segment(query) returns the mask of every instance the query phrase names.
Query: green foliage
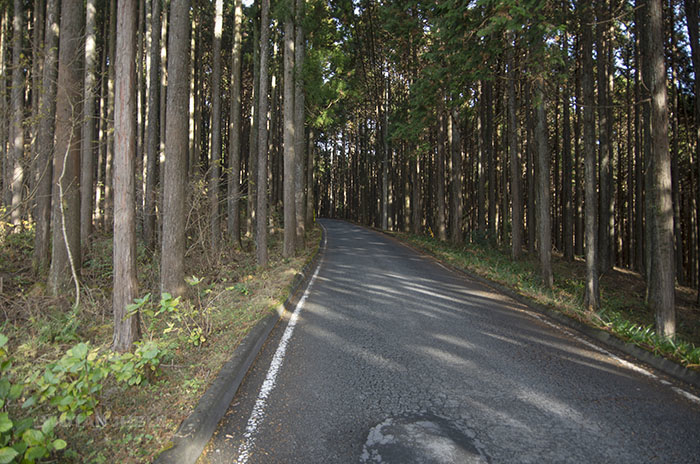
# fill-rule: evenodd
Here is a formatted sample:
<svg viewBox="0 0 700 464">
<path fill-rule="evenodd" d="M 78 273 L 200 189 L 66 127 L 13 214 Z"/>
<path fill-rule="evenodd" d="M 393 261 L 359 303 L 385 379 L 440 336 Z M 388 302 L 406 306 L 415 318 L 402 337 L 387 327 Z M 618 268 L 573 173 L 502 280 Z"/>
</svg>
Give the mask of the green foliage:
<svg viewBox="0 0 700 464">
<path fill-rule="evenodd" d="M 211 308 L 213 285 L 204 285 L 203 279 L 193 276 L 186 278 L 187 283 L 196 290 L 196 299 L 194 304 L 182 303 L 180 297 L 173 298 L 170 293 L 162 293 L 159 304 L 155 307 L 149 304 L 151 295 L 147 294 L 142 298 L 135 299 L 133 303 L 127 306 L 127 313 L 125 317 L 130 317 L 140 312 L 142 319 L 147 323 L 146 330 L 149 340 L 175 335 L 182 336 L 187 343 L 194 346 L 199 346 L 205 342 L 211 327 L 209 315 Z"/>
<path fill-rule="evenodd" d="M 50 416 L 44 421 L 39 429 L 34 428 L 34 419 L 30 417 L 19 419 L 11 417 L 7 409 L 10 404 L 17 401 L 24 396 L 26 385 L 22 383 L 12 383 L 10 379 L 11 375 L 12 360 L 6 348 L 8 339 L 4 334 L 0 334 L 0 464 L 6 464 L 15 462 L 32 463 L 50 456 L 52 452 L 66 449 L 67 443 L 63 440 L 55 437 L 54 430 L 59 420 L 54 416 Z"/>
<path fill-rule="evenodd" d="M 105 383 L 111 377 L 119 383 L 131 386 L 141 384 L 143 380 L 156 371 L 165 353 L 153 341 L 139 343 L 134 353 L 122 353 L 104 352 L 97 348 L 90 349 L 89 343 L 80 343 L 69 349 L 61 359 L 47 366 L 42 373 L 38 371 L 32 372 L 26 383 L 33 386 L 34 394 L 24 403 L 23 408 L 46 403 L 57 410 L 60 422 L 74 421 L 79 425 L 96 415 Z M 105 420 L 99 415 L 94 419 L 98 424 Z"/>
</svg>

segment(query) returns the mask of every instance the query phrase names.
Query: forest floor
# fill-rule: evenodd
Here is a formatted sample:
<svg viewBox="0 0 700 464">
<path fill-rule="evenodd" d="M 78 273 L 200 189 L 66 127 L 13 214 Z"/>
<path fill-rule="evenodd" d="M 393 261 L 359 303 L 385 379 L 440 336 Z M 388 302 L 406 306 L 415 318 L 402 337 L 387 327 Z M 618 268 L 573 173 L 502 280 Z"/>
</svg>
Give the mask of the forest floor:
<svg viewBox="0 0 700 464">
<path fill-rule="evenodd" d="M 554 288 L 546 290 L 541 282 L 537 255 L 524 252 L 521 260 L 515 262 L 510 259 L 510 248 L 505 249 L 482 239 L 457 247 L 430 237 L 399 233 L 396 237 L 456 267 L 464 269 L 505 286 L 537 302 L 587 324 L 607 331 L 627 341 L 693 369 L 700 370 L 700 307 L 697 303 L 696 290 L 680 286 L 676 286 L 676 313 L 677 337 L 673 340 L 663 339 L 654 333 L 655 316 L 653 312 L 645 303 L 645 282 L 641 275 L 635 272 L 617 267 L 600 276 L 601 308 L 597 314 L 585 313 L 583 305 L 584 287 L 586 275 L 585 259 L 578 257 L 572 262 L 567 262 L 561 254 L 553 253 Z"/>
<path fill-rule="evenodd" d="M 145 373 L 148 380 L 130 387 L 108 376 L 98 387 L 97 405 L 86 421 L 79 425 L 72 422 L 59 423 L 54 434 L 68 443 L 67 449 L 52 456 L 62 462 L 118 462 L 125 463 L 150 462 L 163 450 L 171 446 L 171 438 L 183 419 L 189 414 L 235 348 L 255 324 L 273 311 L 288 295 L 292 280 L 318 249 L 321 233 L 318 227 L 308 234 L 305 251 L 293 259 L 281 258 L 281 228 L 269 236 L 269 265 L 263 269 L 256 267 L 253 241 L 244 238 L 242 252 L 232 245 L 224 246 L 217 256 L 200 244 L 191 245 L 185 257 L 190 291 L 186 298 L 159 315 L 158 311 L 166 306 L 150 299 L 141 307 L 143 339 L 157 342 L 160 366 L 154 371 Z M 79 343 L 87 343 L 91 352 L 109 353 L 112 337 L 111 287 L 112 283 L 112 237 L 105 235 L 96 237 L 86 254 L 81 273 L 81 304 L 76 310 L 68 299 L 47 296 L 44 277 L 37 277 L 32 270 L 33 231 L 0 234 L 0 332 L 10 339 L 6 347 L 14 362 L 8 376 L 13 383 L 23 383 L 32 374 L 42 373 Z M 139 273 L 141 296 L 158 294 L 158 256 L 139 248 Z M 13 417 L 31 416 L 36 418 L 34 427 L 40 427 L 42 419 L 57 412 L 46 403 L 26 410 L 20 407 L 23 397 L 17 403 L 4 405 Z M 25 392 L 32 392 L 33 385 L 26 385 Z"/>
</svg>

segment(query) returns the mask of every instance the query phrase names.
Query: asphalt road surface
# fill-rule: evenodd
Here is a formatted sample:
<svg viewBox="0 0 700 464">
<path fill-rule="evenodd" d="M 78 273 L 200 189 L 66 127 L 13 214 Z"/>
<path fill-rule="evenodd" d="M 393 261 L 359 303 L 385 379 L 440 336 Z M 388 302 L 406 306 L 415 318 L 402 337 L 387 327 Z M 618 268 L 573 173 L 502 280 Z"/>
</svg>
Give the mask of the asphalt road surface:
<svg viewBox="0 0 700 464">
<path fill-rule="evenodd" d="M 382 234 L 340 221 L 322 220 L 328 238 L 320 267 L 290 325 L 280 324 L 272 334 L 200 460 L 206 463 L 347 463 L 370 462 L 400 463 L 563 462 L 590 463 L 700 463 L 700 403 L 678 392 L 678 387 L 692 393 L 691 388 L 649 373 L 548 322 L 524 306 L 417 253 Z"/>
</svg>

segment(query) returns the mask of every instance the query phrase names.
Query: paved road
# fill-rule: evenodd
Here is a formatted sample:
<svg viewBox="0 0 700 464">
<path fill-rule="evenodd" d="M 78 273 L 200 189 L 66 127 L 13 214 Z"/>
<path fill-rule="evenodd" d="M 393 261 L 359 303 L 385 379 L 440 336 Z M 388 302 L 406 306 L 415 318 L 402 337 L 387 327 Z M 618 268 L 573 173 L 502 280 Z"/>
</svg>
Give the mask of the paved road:
<svg viewBox="0 0 700 464">
<path fill-rule="evenodd" d="M 318 275 L 312 283 L 278 369 L 273 388 L 268 381 L 264 400 L 257 399 L 286 326 L 277 327 L 238 393 L 202 458 L 202 462 L 298 463 L 415 462 L 519 462 L 700 463 L 700 405 L 682 396 L 661 378 L 651 378 L 577 338 L 531 315 L 527 308 L 478 283 L 450 271 L 381 234 L 343 222 L 324 220 L 328 241 Z"/>
</svg>

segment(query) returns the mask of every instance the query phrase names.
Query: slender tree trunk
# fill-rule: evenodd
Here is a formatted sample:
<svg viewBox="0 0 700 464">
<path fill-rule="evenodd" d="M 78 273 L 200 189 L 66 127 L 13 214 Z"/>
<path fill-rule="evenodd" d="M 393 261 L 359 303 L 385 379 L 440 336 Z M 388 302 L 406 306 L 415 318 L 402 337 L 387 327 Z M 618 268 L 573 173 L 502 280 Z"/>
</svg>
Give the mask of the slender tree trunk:
<svg viewBox="0 0 700 464">
<path fill-rule="evenodd" d="M 259 38 L 260 34 L 260 27 L 258 21 L 253 21 L 253 93 L 251 97 L 250 127 L 249 140 L 248 163 L 249 166 L 247 184 L 247 232 L 250 237 L 254 237 L 257 224 L 257 217 L 256 213 L 257 203 L 257 185 L 258 147 L 258 118 L 260 87 L 260 42 Z"/>
<path fill-rule="evenodd" d="M 146 177 L 144 215 L 144 241 L 148 250 L 155 250 L 156 228 L 156 190 L 159 149 L 160 97 L 160 80 L 159 82 L 161 35 L 161 0 L 152 0 L 150 60 L 148 95 L 148 105 L 146 145 Z"/>
<path fill-rule="evenodd" d="M 549 151 L 547 139 L 546 115 L 544 97 L 544 83 L 542 78 L 536 82 L 537 88 L 535 114 L 536 112 L 536 121 L 535 134 L 537 146 L 536 167 L 537 199 L 537 226 L 539 246 L 540 269 L 544 285 L 550 289 L 553 285 L 553 277 L 551 264 L 552 234 L 551 226 L 550 172 Z"/>
<path fill-rule="evenodd" d="M 268 89 L 268 75 L 269 65 L 268 61 L 269 47 L 269 0 L 261 0 L 260 46 L 260 74 L 258 116 L 258 161 L 257 184 L 256 235 L 257 259 L 258 265 L 262 267 L 267 266 L 268 259 L 267 240 L 267 180 L 268 134 L 267 125 L 269 100 Z"/>
<path fill-rule="evenodd" d="M 671 167 L 668 138 L 668 124 L 666 68 L 664 61 L 664 53 L 662 0 L 649 0 L 647 10 L 649 14 L 651 86 L 651 116 L 652 172 L 653 207 L 652 212 L 654 216 L 652 227 L 653 243 L 652 256 L 653 270 L 649 284 L 649 303 L 656 315 L 656 328 L 660 335 L 670 337 L 675 335 L 675 296 L 673 258 L 673 208 L 671 192 Z"/>
<path fill-rule="evenodd" d="M 437 166 L 437 173 L 436 177 L 437 189 L 436 193 L 437 199 L 436 207 L 437 211 L 437 224 L 438 238 L 442 241 L 447 241 L 446 215 L 445 192 L 445 153 L 446 149 L 445 140 L 446 124 L 449 124 L 448 120 L 449 114 L 441 107 L 439 111 L 438 128 Z"/>
<path fill-rule="evenodd" d="M 24 177 L 24 129 L 23 125 L 24 117 L 24 67 L 21 62 L 23 49 L 23 31 L 25 22 L 24 15 L 24 2 L 20 0 L 14 0 L 13 17 L 12 62 L 12 80 L 11 97 L 12 119 L 10 134 L 10 162 L 8 166 L 11 170 L 10 188 L 12 197 L 10 207 L 11 221 L 13 225 L 20 226 L 22 217 L 22 197 Z"/>
<path fill-rule="evenodd" d="M 574 261 L 573 223 L 572 180 L 573 168 L 571 154 L 570 105 L 571 97 L 569 83 L 567 82 L 564 87 L 563 98 L 564 100 L 563 104 L 562 155 L 562 192 L 563 246 L 564 256 L 567 261 Z M 566 34 L 562 47 L 566 57 L 568 55 L 568 37 Z M 569 63 L 568 58 L 565 63 Z"/>
<path fill-rule="evenodd" d="M 493 106 L 494 102 L 493 93 L 493 85 L 490 81 L 482 82 L 483 96 L 482 100 L 483 110 L 483 136 L 482 140 L 483 148 L 483 154 L 486 161 L 488 180 L 488 232 L 489 240 L 496 240 L 496 211 L 497 207 L 496 200 L 496 167 L 495 152 L 493 142 Z"/>
<path fill-rule="evenodd" d="M 598 254 L 597 208 L 598 208 L 596 185 L 596 162 L 594 106 L 594 85 L 592 72 L 593 66 L 592 36 L 593 20 L 590 6 L 584 6 L 583 27 L 583 67 L 582 71 L 583 101 L 584 136 L 585 190 L 585 237 L 586 245 L 585 249 L 587 274 L 584 301 L 584 305 L 589 312 L 598 311 L 600 304 Z"/>
<path fill-rule="evenodd" d="M 600 172 L 599 176 L 600 188 L 600 206 L 599 210 L 600 218 L 598 225 L 599 231 L 599 263 L 601 272 L 605 272 L 612 268 L 612 261 L 609 250 L 611 242 L 609 232 L 611 193 L 611 186 L 609 181 L 611 166 L 611 148 L 608 119 L 608 97 L 607 90 L 608 86 L 607 49 L 607 2 L 600 0 L 596 0 L 597 13 L 596 38 L 596 56 L 598 87 L 598 116 Z"/>
<path fill-rule="evenodd" d="M 283 257 L 293 256 L 295 252 L 296 227 L 295 194 L 295 177 L 296 169 L 295 148 L 294 91 L 294 28 L 293 13 L 289 12 L 285 19 L 284 28 L 284 101 L 283 107 L 284 117 L 284 231 Z"/>
<path fill-rule="evenodd" d="M 53 172 L 52 166 L 53 152 L 53 141 L 56 104 L 56 88 L 58 48 L 58 27 L 59 17 L 58 12 L 59 0 L 47 0 L 46 11 L 46 26 L 44 45 L 44 61 L 42 77 L 42 90 L 40 98 L 39 121 L 37 139 L 39 161 L 37 191 L 36 226 L 34 257 L 34 264 L 37 271 L 45 270 L 49 262 L 49 248 L 51 217 L 51 196 Z"/>
<path fill-rule="evenodd" d="M 55 142 L 52 199 L 53 210 L 52 214 L 53 226 L 51 263 L 49 272 L 48 287 L 52 294 L 57 295 L 67 290 L 80 264 L 80 202 L 79 183 L 80 161 L 80 106 L 82 77 L 79 66 L 81 50 L 80 34 L 84 17 L 81 0 L 63 0 L 61 10 L 58 77 L 56 103 Z"/>
<path fill-rule="evenodd" d="M 486 173 L 484 167 L 486 157 L 486 153 L 484 127 L 484 110 L 485 106 L 484 101 L 485 96 L 482 82 L 481 86 L 479 111 L 477 113 L 477 132 L 476 136 L 480 137 L 478 145 L 477 174 L 478 183 L 477 198 L 477 230 L 482 236 L 486 231 Z"/>
<path fill-rule="evenodd" d="M 700 79 L 697 78 L 700 73 L 700 38 L 699 25 L 700 9 L 698 4 L 698 0 L 685 0 L 685 4 L 686 20 L 691 51 L 693 69 L 696 77 L 694 85 L 695 105 L 695 127 L 694 131 L 695 153 L 695 159 L 697 167 L 697 179 L 700 179 L 700 97 Z M 695 193 L 696 195 L 696 238 L 700 241 L 700 188 L 696 185 Z M 697 300 L 700 302 L 700 290 L 699 288 Z M 700 282 L 700 275 L 698 275 L 698 282 Z M 700 265 L 697 270 L 700 271 Z"/>
<path fill-rule="evenodd" d="M 581 160 L 581 139 L 580 135 L 581 131 L 582 111 L 581 106 L 581 74 L 580 59 L 578 59 L 577 64 L 575 97 L 576 103 L 574 131 L 574 162 L 576 167 L 575 174 L 574 187 L 575 238 L 574 242 L 575 255 L 580 256 L 584 254 L 584 232 L 585 228 L 584 223 L 583 198 L 585 187 L 585 174 L 582 173 L 583 167 Z M 581 50 L 578 45 L 576 50 Z M 583 182 L 583 190 L 581 187 Z"/>
<path fill-rule="evenodd" d="M 228 203 L 228 224 L 229 234 L 233 242 L 240 248 L 241 244 L 240 223 L 240 174 L 241 152 L 241 64 L 242 34 L 241 30 L 242 24 L 242 0 L 234 0 L 234 14 L 233 47 L 231 73 L 231 100 L 229 134 L 230 139 L 229 148 Z"/>
<path fill-rule="evenodd" d="M 85 40 L 85 68 L 83 93 L 83 111 L 81 159 L 80 220 L 81 228 L 80 233 L 82 249 L 87 247 L 92 230 L 94 163 L 95 152 L 94 148 L 95 134 L 95 98 L 97 51 L 96 44 L 96 0 L 87 0 L 86 7 Z"/>
<path fill-rule="evenodd" d="M 117 54 L 115 58 L 116 77 L 115 86 L 115 145 L 114 178 L 115 204 L 113 261 L 114 265 L 113 289 L 113 306 L 114 322 L 113 349 L 117 351 L 128 351 L 139 337 L 139 315 L 127 317 L 127 307 L 138 294 L 138 288 L 136 262 L 136 219 L 135 196 L 136 182 L 135 175 L 137 135 L 135 112 L 137 104 L 136 83 L 136 47 L 135 40 L 137 20 L 137 0 L 119 0 L 117 27 Z"/>
<path fill-rule="evenodd" d="M 462 220 L 463 197 L 462 199 L 462 162 L 461 143 L 459 123 L 459 115 L 455 109 L 450 112 L 449 121 L 448 137 L 451 153 L 451 184 L 450 182 L 452 207 L 451 208 L 450 223 L 451 243 L 460 245 L 463 241 Z"/>
<path fill-rule="evenodd" d="M 307 228 L 309 228 L 313 225 L 315 218 L 314 183 L 314 166 L 315 144 L 313 129 L 310 128 L 307 141 L 308 146 L 307 151 L 308 155 L 307 160 L 306 174 L 307 178 L 306 185 L 307 183 L 306 206 L 306 220 Z"/>
<path fill-rule="evenodd" d="M 42 74 L 43 54 L 44 17 L 45 9 L 44 0 L 34 0 L 33 5 L 32 46 L 31 91 L 30 154 L 30 179 L 29 192 L 36 192 L 39 173 L 43 168 L 40 163 L 39 148 L 37 144 L 38 123 L 40 115 L 40 97 L 42 90 Z M 31 204 L 31 214 L 36 222 L 36 193 L 30 194 Z"/>
<path fill-rule="evenodd" d="M 210 180 L 209 190 L 210 210 L 210 225 L 211 229 L 210 246 L 214 254 L 219 253 L 219 244 L 221 232 L 219 205 L 219 198 L 221 170 L 221 157 L 222 143 L 221 134 L 222 130 L 221 125 L 221 46 L 223 27 L 223 0 L 215 0 L 215 19 L 213 45 L 213 68 L 211 89 L 212 95 L 211 151 Z"/>
<path fill-rule="evenodd" d="M 295 107 L 294 109 L 295 129 L 295 202 L 296 224 L 296 248 L 302 251 L 305 247 L 305 209 L 306 205 L 304 193 L 306 180 L 304 174 L 307 154 L 305 149 L 306 145 L 305 128 L 305 99 L 303 75 L 303 67 L 305 51 L 305 42 L 303 24 L 305 13 L 305 0 L 296 0 L 295 51 L 294 96 Z"/>
<path fill-rule="evenodd" d="M 189 47 L 190 16 L 189 18 L 190 0 L 179 0 L 171 2 L 170 17 L 170 28 L 168 36 L 168 75 L 167 110 L 168 114 L 165 131 L 165 157 L 163 195 L 163 232 L 161 258 L 161 292 L 179 296 L 185 293 L 184 272 L 185 238 L 185 210 L 188 143 Z"/>
<path fill-rule="evenodd" d="M 116 41 L 116 34 L 117 0 L 110 0 L 109 39 L 109 57 L 110 63 L 109 67 L 108 82 L 107 124 L 107 147 L 105 165 L 105 178 L 104 193 L 105 191 L 103 225 L 106 230 L 111 229 L 113 220 L 113 175 L 114 141 L 113 127 L 114 115 L 114 93 L 115 71 Z"/>
<path fill-rule="evenodd" d="M 7 95 L 7 75 L 8 71 L 7 62 L 8 8 L 4 8 L 0 20 L 0 162 L 2 166 L 0 173 L 0 182 L 2 185 L 0 192 L 0 204 L 7 206 L 11 206 L 11 195 L 10 186 L 11 182 L 8 165 L 8 154 L 7 145 L 9 141 Z"/>
<path fill-rule="evenodd" d="M 388 209 L 388 204 L 389 190 L 388 186 L 389 178 L 389 165 L 390 161 L 389 156 L 389 127 L 389 88 L 390 84 L 388 75 L 383 80 L 384 88 L 382 93 L 384 102 L 383 108 L 381 112 L 382 116 L 382 178 L 381 216 L 381 224 L 382 230 L 386 231 L 389 227 Z"/>
<path fill-rule="evenodd" d="M 514 37 L 508 41 L 513 41 L 512 47 L 508 44 L 507 58 L 508 62 L 507 99 L 508 121 L 508 139 L 510 155 L 511 171 L 512 222 L 511 251 L 512 260 L 517 260 L 521 257 L 522 251 L 522 230 L 523 216 L 521 182 L 521 163 L 518 148 L 519 144 L 518 137 L 518 127 L 516 109 L 518 105 L 516 98 L 516 91 L 515 86 L 516 74 L 514 65 L 515 41 Z"/>
</svg>

